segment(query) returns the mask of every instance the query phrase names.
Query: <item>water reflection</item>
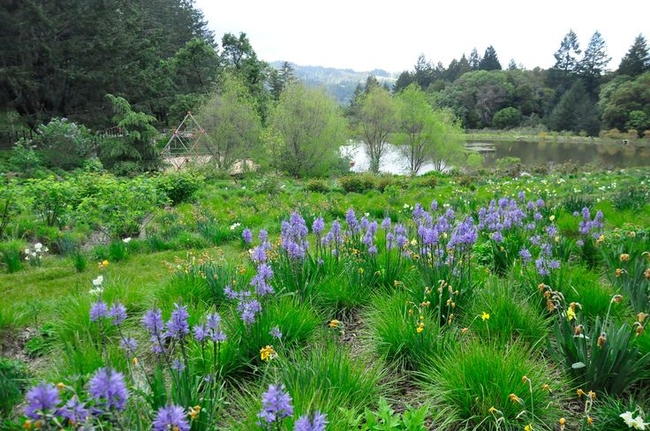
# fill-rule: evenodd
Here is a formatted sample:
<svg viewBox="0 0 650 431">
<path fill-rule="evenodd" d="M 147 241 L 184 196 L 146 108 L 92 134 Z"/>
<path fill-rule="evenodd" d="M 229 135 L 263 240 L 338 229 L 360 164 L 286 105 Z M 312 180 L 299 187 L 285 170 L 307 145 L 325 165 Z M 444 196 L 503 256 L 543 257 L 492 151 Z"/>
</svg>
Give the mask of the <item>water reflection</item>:
<svg viewBox="0 0 650 431">
<path fill-rule="evenodd" d="M 572 163 L 579 166 L 590 165 L 606 169 L 624 168 L 644 166 L 650 166 L 650 147 L 619 143 L 613 144 L 567 143 L 540 141 L 542 142 L 515 141 L 517 142 L 496 142 L 492 143 L 476 142 L 468 142 L 469 145 L 481 148 L 485 160 L 484 167 L 494 167 L 497 160 L 507 157 L 514 157 L 519 158 L 524 166 L 534 166 Z M 380 172 L 395 174 L 408 174 L 408 164 L 395 146 L 388 144 L 386 153 L 380 164 Z M 369 160 L 361 144 L 342 146 L 342 154 L 350 157 L 354 164 L 351 170 L 355 172 L 366 172 L 369 167 Z M 435 169 L 431 163 L 426 163 L 419 172 L 420 175 Z"/>
</svg>

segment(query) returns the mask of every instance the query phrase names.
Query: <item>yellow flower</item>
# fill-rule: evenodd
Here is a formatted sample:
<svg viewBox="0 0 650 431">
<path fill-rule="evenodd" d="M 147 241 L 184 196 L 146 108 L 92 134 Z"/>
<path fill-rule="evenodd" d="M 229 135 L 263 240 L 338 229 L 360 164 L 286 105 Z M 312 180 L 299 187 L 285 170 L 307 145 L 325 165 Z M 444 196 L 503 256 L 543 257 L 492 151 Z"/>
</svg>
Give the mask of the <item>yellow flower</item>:
<svg viewBox="0 0 650 431">
<path fill-rule="evenodd" d="M 586 395 L 593 401 L 596 397 L 596 393 L 592 390 L 590 390 Z"/>
<path fill-rule="evenodd" d="M 566 422 L 565 418 L 561 417 L 558 422 L 559 424 L 559 425 L 563 426 L 567 423 Z"/>
<path fill-rule="evenodd" d="M 578 397 L 580 397 L 584 395 L 586 395 L 586 394 L 580 387 L 576 392 Z"/>
<path fill-rule="evenodd" d="M 630 260 L 630 255 L 627 253 L 622 253 L 621 255 L 620 253 L 619 260 L 622 262 L 626 262 Z"/>
<path fill-rule="evenodd" d="M 492 406 L 488 409 L 488 413 L 491 414 L 495 414 L 498 410 L 493 406 Z"/>
<path fill-rule="evenodd" d="M 597 340 L 597 343 L 598 347 L 603 347 L 607 340 L 607 335 L 605 332 L 601 332 L 601 334 Z"/>
<path fill-rule="evenodd" d="M 550 221 L 554 221 L 555 219 L 555 215 L 551 215 L 549 218 Z"/>
<path fill-rule="evenodd" d="M 359 274 L 362 275 L 364 274 L 364 268 L 360 267 L 358 270 Z"/>
<path fill-rule="evenodd" d="M 132 362 L 134 366 L 137 366 L 138 365 L 138 361 L 137 357 L 133 357 Z"/>
<path fill-rule="evenodd" d="M 611 302 L 614 303 L 621 303 L 623 299 L 623 296 L 619 294 L 613 296 Z"/>
<path fill-rule="evenodd" d="M 484 321 L 489 320 L 490 318 L 490 314 L 484 311 L 483 311 L 481 315 L 481 319 Z"/>
<path fill-rule="evenodd" d="M 328 325 L 331 328 L 338 328 L 340 325 L 340 321 L 334 319 L 330 321 Z"/>
<path fill-rule="evenodd" d="M 469 328 L 467 327 L 463 328 L 462 328 L 460 332 L 462 334 L 464 334 L 468 332 L 469 330 Z"/>
<path fill-rule="evenodd" d="M 268 345 L 267 346 L 261 349 L 260 350 L 260 355 L 262 360 L 264 361 L 268 361 L 274 357 L 275 355 L 275 351 L 272 346 Z"/>
<path fill-rule="evenodd" d="M 31 429 L 32 427 L 32 422 L 31 420 L 27 420 L 23 423 L 22 428 L 25 429 Z"/>
<path fill-rule="evenodd" d="M 103 260 L 102 265 L 103 267 L 107 267 L 109 265 L 109 261 L 107 260 Z"/>
<path fill-rule="evenodd" d="M 593 418 L 589 416 L 587 416 L 587 425 L 589 426 L 593 424 Z"/>
<path fill-rule="evenodd" d="M 424 328 L 422 326 L 418 326 L 416 330 L 417 333 L 421 333 L 422 332 Z"/>
<path fill-rule="evenodd" d="M 194 421 L 200 412 L 201 408 L 198 404 L 197 406 L 191 407 L 189 408 L 189 412 L 188 414 L 190 417 L 192 421 Z"/>
<path fill-rule="evenodd" d="M 522 405 L 524 405 L 524 404 L 523 400 L 513 393 L 512 392 L 509 396 L 510 401 L 511 401 L 514 403 L 518 403 Z"/>
<path fill-rule="evenodd" d="M 646 279 L 650 279 L 650 268 L 647 268 L 644 272 L 644 276 Z"/>
<path fill-rule="evenodd" d="M 59 391 L 62 391 L 64 388 L 64 384 L 62 382 L 58 382 L 56 386 Z"/>
<path fill-rule="evenodd" d="M 615 275 L 617 278 L 621 276 L 624 271 L 623 269 L 619 268 L 618 267 L 615 271 Z"/>
<path fill-rule="evenodd" d="M 524 431 L 533 431 L 533 428 L 532 424 L 529 424 L 525 426 Z"/>
<path fill-rule="evenodd" d="M 530 379 L 526 376 L 524 375 L 522 378 L 522 383 L 526 383 L 530 382 Z"/>
<path fill-rule="evenodd" d="M 567 318 L 570 322 L 571 321 L 576 318 L 576 314 L 574 308 L 569 308 L 567 311 Z"/>
</svg>

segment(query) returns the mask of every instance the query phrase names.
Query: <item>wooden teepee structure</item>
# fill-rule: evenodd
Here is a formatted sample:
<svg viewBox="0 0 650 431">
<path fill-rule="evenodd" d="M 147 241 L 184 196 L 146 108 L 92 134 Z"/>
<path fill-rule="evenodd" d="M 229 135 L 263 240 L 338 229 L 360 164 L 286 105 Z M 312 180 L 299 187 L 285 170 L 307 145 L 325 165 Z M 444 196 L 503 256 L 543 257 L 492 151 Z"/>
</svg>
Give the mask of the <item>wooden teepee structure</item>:
<svg viewBox="0 0 650 431">
<path fill-rule="evenodd" d="M 188 112 L 178 127 L 173 132 L 168 142 L 162 151 L 162 156 L 166 162 L 170 163 L 174 168 L 178 170 L 188 163 L 193 163 L 204 164 L 208 163 L 216 157 L 219 157 L 217 148 L 206 132 L 200 125 L 191 112 Z"/>
</svg>

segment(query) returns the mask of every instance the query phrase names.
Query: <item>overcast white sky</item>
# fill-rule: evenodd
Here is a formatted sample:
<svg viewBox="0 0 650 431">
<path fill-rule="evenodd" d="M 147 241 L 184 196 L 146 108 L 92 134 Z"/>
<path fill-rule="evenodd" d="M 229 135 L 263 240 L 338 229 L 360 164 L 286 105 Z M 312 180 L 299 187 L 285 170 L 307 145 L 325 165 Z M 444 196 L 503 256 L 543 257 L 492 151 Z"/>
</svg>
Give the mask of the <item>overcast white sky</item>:
<svg viewBox="0 0 650 431">
<path fill-rule="evenodd" d="M 468 57 L 474 46 L 481 56 L 489 45 L 494 46 L 502 66 L 506 68 L 511 58 L 528 69 L 552 67 L 555 61 L 553 56 L 565 34 L 572 28 L 576 33 L 583 51 L 596 29 L 601 32 L 612 60 L 608 67 L 615 70 L 637 35 L 642 34 L 650 40 L 650 0 L 539 0 L 535 1 L 515 0 L 399 0 L 395 2 L 360 0 L 331 0 L 320 2 L 304 0 L 195 0 L 195 6 L 202 10 L 219 43 L 224 33 L 246 33 L 258 57 L 266 62 L 287 61 L 298 64 L 369 71 L 377 68 L 397 73 L 412 69 L 421 53 L 434 65 L 440 60 L 446 68 L 453 58 L 459 59 L 464 52 Z"/>
</svg>

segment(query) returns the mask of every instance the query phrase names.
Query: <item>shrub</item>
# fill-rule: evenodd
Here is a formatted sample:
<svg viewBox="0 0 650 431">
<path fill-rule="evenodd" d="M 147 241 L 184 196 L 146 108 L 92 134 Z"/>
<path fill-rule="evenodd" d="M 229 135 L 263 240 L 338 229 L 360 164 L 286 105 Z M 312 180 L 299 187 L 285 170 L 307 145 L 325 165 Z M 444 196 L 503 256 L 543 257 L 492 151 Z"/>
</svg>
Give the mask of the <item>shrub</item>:
<svg viewBox="0 0 650 431">
<path fill-rule="evenodd" d="M 309 179 L 306 185 L 306 188 L 308 191 L 320 193 L 326 193 L 330 191 L 329 187 L 325 181 L 321 179 Z"/>
<path fill-rule="evenodd" d="M 370 174 L 362 174 L 360 175 L 354 175 L 344 176 L 339 178 L 339 183 L 343 189 L 347 193 L 362 193 L 367 191 L 373 189 L 375 184 L 374 177 Z"/>
<path fill-rule="evenodd" d="M 172 205 L 176 205 L 180 203 L 189 201 L 204 181 L 203 177 L 193 172 L 177 172 L 173 173 L 167 173 L 158 177 L 157 188 L 166 195 Z"/>
</svg>

